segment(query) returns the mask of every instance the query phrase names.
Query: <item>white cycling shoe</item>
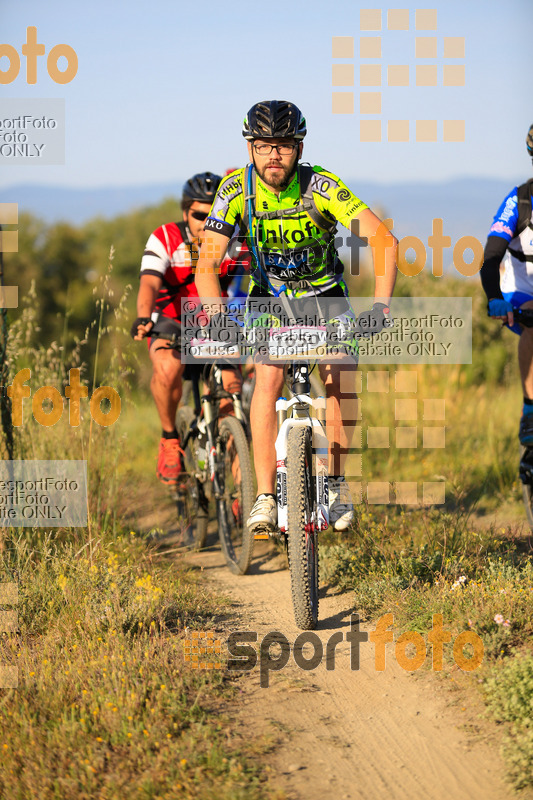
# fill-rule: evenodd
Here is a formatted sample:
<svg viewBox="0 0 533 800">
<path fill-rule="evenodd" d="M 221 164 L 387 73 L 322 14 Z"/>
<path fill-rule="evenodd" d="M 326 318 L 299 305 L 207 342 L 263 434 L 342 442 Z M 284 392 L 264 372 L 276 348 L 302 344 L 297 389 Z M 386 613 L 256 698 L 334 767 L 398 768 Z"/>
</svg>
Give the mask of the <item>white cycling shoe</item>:
<svg viewBox="0 0 533 800">
<path fill-rule="evenodd" d="M 354 514 L 353 502 L 348 485 L 343 477 L 339 479 L 329 477 L 329 522 L 336 531 L 343 531 L 349 528 L 353 520 Z"/>
<path fill-rule="evenodd" d="M 250 531 L 254 533 L 271 533 L 277 531 L 277 502 L 275 498 L 270 495 L 260 494 L 256 500 L 247 521 L 247 525 Z"/>
</svg>

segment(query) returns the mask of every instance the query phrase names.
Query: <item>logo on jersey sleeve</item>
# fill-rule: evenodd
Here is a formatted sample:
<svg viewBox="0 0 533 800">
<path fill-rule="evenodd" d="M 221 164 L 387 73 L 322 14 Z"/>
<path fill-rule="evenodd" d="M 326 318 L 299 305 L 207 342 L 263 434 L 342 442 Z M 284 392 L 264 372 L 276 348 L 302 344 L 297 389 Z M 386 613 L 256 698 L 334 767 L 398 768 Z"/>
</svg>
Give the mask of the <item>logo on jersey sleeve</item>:
<svg viewBox="0 0 533 800">
<path fill-rule="evenodd" d="M 513 231 L 509 227 L 499 220 L 493 224 L 490 229 L 489 233 L 503 233 L 513 238 Z"/>
<path fill-rule="evenodd" d="M 517 200 L 516 196 L 509 196 L 506 201 L 504 208 L 502 212 L 499 216 L 499 220 L 503 222 L 508 222 L 514 214 L 515 210 L 517 206 Z"/>
<path fill-rule="evenodd" d="M 336 185 L 336 182 L 326 177 L 319 173 L 314 173 L 311 179 L 311 190 L 329 201 L 330 198 L 330 190 Z"/>
<path fill-rule="evenodd" d="M 232 236 L 235 228 L 236 227 L 225 222 L 209 217 L 206 221 L 204 227 L 204 231 L 213 231 L 224 235 L 230 237 Z"/>
<path fill-rule="evenodd" d="M 240 180 L 234 178 L 228 184 L 224 183 L 218 192 L 218 195 L 224 198 L 229 202 L 233 198 L 242 193 L 242 185 Z"/>
<path fill-rule="evenodd" d="M 351 196 L 351 194 L 349 190 L 345 188 L 342 188 L 338 190 L 337 195 L 337 200 L 340 202 L 345 202 L 349 200 Z"/>
</svg>

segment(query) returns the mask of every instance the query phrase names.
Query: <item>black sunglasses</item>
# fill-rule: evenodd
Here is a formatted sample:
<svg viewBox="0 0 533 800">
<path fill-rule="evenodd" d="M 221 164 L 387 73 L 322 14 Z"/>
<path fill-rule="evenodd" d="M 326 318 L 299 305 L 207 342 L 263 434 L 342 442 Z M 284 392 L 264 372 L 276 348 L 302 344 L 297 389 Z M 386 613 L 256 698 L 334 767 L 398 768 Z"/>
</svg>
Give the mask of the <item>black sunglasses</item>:
<svg viewBox="0 0 533 800">
<path fill-rule="evenodd" d="M 205 221 L 209 215 L 209 213 L 197 211 L 189 211 L 190 215 L 195 219 L 199 221 Z"/>
</svg>

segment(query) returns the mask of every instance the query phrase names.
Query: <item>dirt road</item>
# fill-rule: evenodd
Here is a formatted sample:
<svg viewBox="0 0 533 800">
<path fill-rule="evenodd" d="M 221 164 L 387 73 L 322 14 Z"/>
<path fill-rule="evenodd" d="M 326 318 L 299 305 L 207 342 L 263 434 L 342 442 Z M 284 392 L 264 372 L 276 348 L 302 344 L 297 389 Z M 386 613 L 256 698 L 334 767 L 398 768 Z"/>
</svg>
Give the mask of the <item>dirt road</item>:
<svg viewBox="0 0 533 800">
<path fill-rule="evenodd" d="M 386 671 L 377 672 L 374 663 L 374 645 L 369 642 L 361 644 L 359 670 L 350 669 L 350 645 L 345 636 L 350 629 L 350 595 L 323 591 L 321 596 L 318 634 L 326 651 L 326 641 L 336 632 L 343 632 L 343 641 L 337 645 L 334 669 L 327 670 L 324 662 L 312 671 L 304 671 L 295 664 L 292 654 L 284 669 L 269 674 L 269 688 L 260 687 L 259 665 L 242 680 L 242 701 L 235 713 L 240 732 L 270 733 L 279 744 L 271 760 L 273 783 L 283 789 L 289 797 L 319 800 L 330 793 L 333 798 L 407 800 L 501 800 L 513 796 L 510 788 L 503 783 L 503 766 L 495 742 L 487 736 L 485 723 L 475 724 L 480 709 L 453 704 L 456 696 L 430 674 L 414 675 L 401 669 L 394 658 L 393 645 L 387 645 Z M 259 542 L 251 574 L 236 579 L 225 569 L 219 547 L 186 556 L 218 590 L 233 600 L 237 619 L 235 629 L 257 631 L 259 644 L 269 631 L 280 630 L 292 645 L 300 631 L 295 627 L 290 599 L 290 578 L 283 554 L 277 554 L 269 542 Z"/>
</svg>

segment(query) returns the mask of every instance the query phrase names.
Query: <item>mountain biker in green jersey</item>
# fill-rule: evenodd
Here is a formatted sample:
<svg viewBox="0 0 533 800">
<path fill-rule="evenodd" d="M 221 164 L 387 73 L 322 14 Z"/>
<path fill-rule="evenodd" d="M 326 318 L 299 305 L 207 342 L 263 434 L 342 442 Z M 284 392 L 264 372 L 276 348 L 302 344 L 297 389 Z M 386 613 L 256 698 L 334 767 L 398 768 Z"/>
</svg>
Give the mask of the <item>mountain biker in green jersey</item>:
<svg viewBox="0 0 533 800">
<path fill-rule="evenodd" d="M 250 166 L 232 173 L 222 181 L 205 225 L 195 281 L 201 299 L 220 298 L 220 287 L 217 273 L 229 241 L 237 229 L 244 235 L 252 256 L 249 297 L 286 297 L 304 302 L 311 299 L 336 304 L 340 317 L 351 313 L 343 270 L 335 245 L 335 228 L 337 220 L 350 230 L 353 220 L 358 222 L 357 236 L 367 238 L 372 251 L 375 277 L 375 303 L 366 316 L 373 334 L 388 324 L 388 306 L 395 282 L 397 241 L 378 218 L 336 175 L 317 166 L 311 167 L 300 164 L 307 124 L 299 109 L 290 102 L 273 100 L 256 103 L 246 115 L 242 132 L 247 141 Z M 267 362 L 256 364 L 256 384 L 251 409 L 251 422 L 258 495 L 247 524 L 254 532 L 275 530 L 277 521 L 275 440 L 277 431 L 275 405 L 283 386 L 283 365 Z M 331 361 L 319 364 L 320 375 L 326 387 L 328 431 L 330 435 L 329 491 L 331 524 L 338 530 L 347 530 L 353 518 L 353 503 L 344 475 L 344 465 L 355 421 L 341 419 L 340 375 L 343 370 L 354 369 L 353 361 Z"/>
</svg>

